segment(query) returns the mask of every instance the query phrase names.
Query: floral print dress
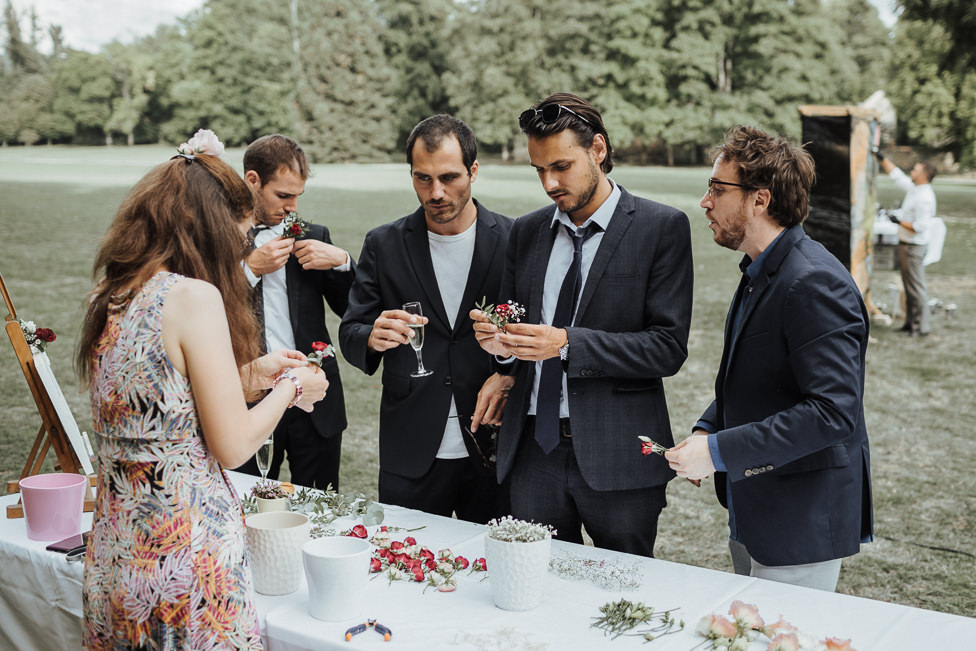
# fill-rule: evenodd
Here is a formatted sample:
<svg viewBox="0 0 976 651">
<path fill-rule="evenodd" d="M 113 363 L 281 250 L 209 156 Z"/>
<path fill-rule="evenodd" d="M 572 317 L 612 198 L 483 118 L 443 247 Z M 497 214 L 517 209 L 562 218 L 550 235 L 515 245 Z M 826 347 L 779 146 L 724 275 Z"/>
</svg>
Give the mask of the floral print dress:
<svg viewBox="0 0 976 651">
<path fill-rule="evenodd" d="M 162 309 L 167 293 L 182 276 L 160 271 L 123 307 L 110 311 L 106 327 L 96 347 L 90 389 L 94 426 L 99 442 L 97 505 L 87 551 L 83 583 L 84 644 L 87 649 L 261 649 L 261 644 L 249 569 L 244 565 L 245 535 L 241 502 L 219 464 L 208 451 L 201 432 L 189 380 L 174 369 L 164 350 L 161 332 Z"/>
</svg>

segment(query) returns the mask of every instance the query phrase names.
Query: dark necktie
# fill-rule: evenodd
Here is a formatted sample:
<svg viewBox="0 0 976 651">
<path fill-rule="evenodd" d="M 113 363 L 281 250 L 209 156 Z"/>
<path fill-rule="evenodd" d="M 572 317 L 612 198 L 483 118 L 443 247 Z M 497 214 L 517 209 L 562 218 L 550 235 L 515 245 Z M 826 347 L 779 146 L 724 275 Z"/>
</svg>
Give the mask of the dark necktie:
<svg viewBox="0 0 976 651">
<path fill-rule="evenodd" d="M 562 387 L 563 368 L 561 359 L 557 356 L 543 361 L 536 404 L 535 439 L 545 454 L 549 454 L 559 443 L 560 398 Z M 571 324 L 582 285 L 582 243 L 598 231 L 599 226 L 591 224 L 577 232 L 567 226 L 563 226 L 573 239 L 574 249 L 573 258 L 560 289 L 551 325 L 557 328 L 567 327 Z"/>
<path fill-rule="evenodd" d="M 265 326 L 263 302 L 263 278 L 262 276 L 252 290 L 252 301 L 254 312 L 259 323 L 260 331 L 260 350 L 262 354 L 267 352 L 267 346 L 265 332 Z M 252 227 L 249 232 L 250 249 L 253 251 L 256 247 L 255 238 L 260 231 L 268 229 L 268 226 L 260 225 Z"/>
</svg>

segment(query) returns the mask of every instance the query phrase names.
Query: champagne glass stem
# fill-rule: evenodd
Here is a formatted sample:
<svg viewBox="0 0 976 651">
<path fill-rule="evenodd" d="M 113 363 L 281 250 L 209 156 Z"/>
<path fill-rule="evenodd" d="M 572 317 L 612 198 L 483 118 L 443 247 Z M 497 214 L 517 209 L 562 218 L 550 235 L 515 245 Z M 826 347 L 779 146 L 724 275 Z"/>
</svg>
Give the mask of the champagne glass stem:
<svg viewBox="0 0 976 651">
<path fill-rule="evenodd" d="M 422 358 L 422 350 L 417 348 L 416 353 L 418 365 L 417 374 L 426 374 L 427 372 L 424 366 Z"/>
</svg>

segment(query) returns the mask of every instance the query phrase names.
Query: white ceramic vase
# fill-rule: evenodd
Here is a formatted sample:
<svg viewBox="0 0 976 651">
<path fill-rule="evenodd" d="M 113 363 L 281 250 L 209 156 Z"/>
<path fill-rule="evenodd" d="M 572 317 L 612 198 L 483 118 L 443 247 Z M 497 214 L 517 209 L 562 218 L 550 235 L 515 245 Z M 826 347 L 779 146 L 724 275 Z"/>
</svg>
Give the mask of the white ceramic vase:
<svg viewBox="0 0 976 651">
<path fill-rule="evenodd" d="M 302 553 L 309 594 L 309 612 L 314 618 L 326 621 L 344 621 L 360 616 L 365 605 L 365 595 L 370 566 L 371 545 L 368 540 L 346 536 L 332 536 L 310 540 L 304 545 Z"/>
<path fill-rule="evenodd" d="M 495 540 L 486 534 L 485 539 L 485 552 L 489 580 L 495 605 L 502 609 L 516 611 L 532 610 L 541 603 L 549 564 L 551 541 L 550 535 L 543 540 L 532 542 L 510 542 Z"/>
<path fill-rule="evenodd" d="M 279 511 L 289 511 L 289 497 L 273 498 L 269 499 L 255 496 L 256 506 L 257 512 L 261 513 Z"/>
<path fill-rule="evenodd" d="M 248 515 L 245 520 L 247 535 L 247 545 L 248 557 L 256 592 L 267 595 L 281 595 L 291 593 L 298 589 L 303 571 L 302 547 L 309 538 L 311 527 L 311 522 L 306 514 L 287 511 L 275 511 Z"/>
</svg>

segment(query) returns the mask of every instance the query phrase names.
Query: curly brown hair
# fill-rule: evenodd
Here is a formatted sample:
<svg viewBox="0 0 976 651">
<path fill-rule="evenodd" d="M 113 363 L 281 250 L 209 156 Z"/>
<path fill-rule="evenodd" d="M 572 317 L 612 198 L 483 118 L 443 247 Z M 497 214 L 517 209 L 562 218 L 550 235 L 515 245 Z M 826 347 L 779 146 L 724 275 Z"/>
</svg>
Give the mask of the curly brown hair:
<svg viewBox="0 0 976 651">
<path fill-rule="evenodd" d="M 123 201 L 97 252 L 93 268 L 95 288 L 91 294 L 76 353 L 76 371 L 85 381 L 89 381 L 95 347 L 106 325 L 110 306 L 137 292 L 160 269 L 212 283 L 222 294 L 235 357 L 240 367 L 259 355 L 259 327 L 250 305 L 251 289 L 240 266 L 248 247 L 239 227 L 240 222 L 251 219 L 253 204 L 252 194 L 240 176 L 226 163 L 214 156 L 198 155 L 194 157 L 177 156 L 153 169 L 136 184 Z"/>
<path fill-rule="evenodd" d="M 785 138 L 772 136 L 758 128 L 738 125 L 728 130 L 723 143 L 715 147 L 712 160 L 720 157 L 738 170 L 739 182 L 748 187 L 769 189 L 771 197 L 768 212 L 781 226 L 788 227 L 801 223 L 809 214 L 809 194 L 815 175 L 814 161 L 811 155 L 801 147 L 792 145 Z"/>
</svg>

